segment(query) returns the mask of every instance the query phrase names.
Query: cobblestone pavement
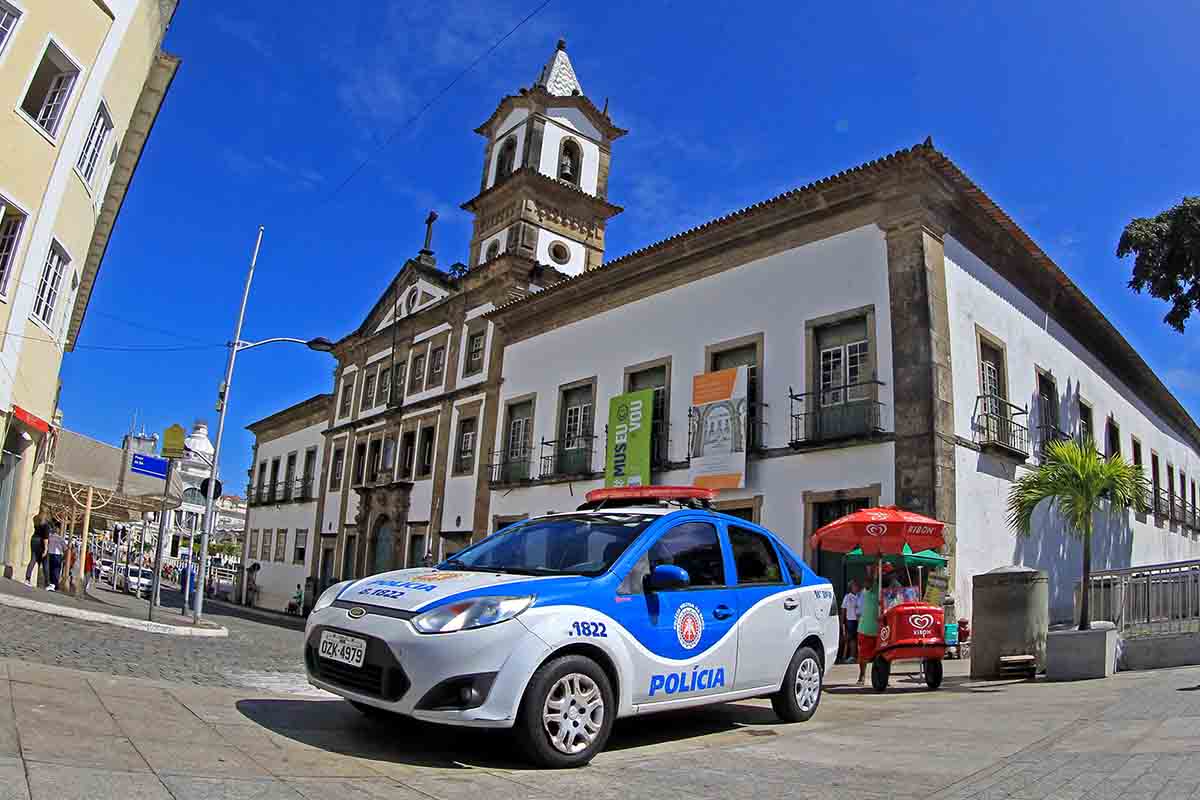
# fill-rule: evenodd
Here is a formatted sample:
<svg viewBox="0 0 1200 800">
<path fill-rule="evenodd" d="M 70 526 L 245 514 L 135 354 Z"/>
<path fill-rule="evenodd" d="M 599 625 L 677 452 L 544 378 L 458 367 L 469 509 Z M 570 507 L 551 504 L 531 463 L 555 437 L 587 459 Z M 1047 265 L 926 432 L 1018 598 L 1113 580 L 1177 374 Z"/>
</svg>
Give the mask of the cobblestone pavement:
<svg viewBox="0 0 1200 800">
<path fill-rule="evenodd" d="M 121 676 L 146 678 L 205 686 L 309 690 L 303 678 L 302 632 L 261 620 L 239 616 L 227 609 L 211 606 L 206 608 L 205 617 L 229 629 L 229 637 L 217 639 L 193 639 L 161 635 L 96 623 L 74 621 L 14 608 L 0 608 L 0 656 L 27 661 Z M 164 588 L 163 605 L 179 606 L 182 596 Z"/>
</svg>

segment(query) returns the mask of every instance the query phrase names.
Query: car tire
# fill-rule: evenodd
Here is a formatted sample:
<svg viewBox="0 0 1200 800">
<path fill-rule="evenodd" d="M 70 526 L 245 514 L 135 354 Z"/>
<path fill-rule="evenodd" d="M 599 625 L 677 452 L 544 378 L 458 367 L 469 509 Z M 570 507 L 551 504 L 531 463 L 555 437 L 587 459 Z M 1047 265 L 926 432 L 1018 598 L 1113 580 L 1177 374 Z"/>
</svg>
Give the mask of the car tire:
<svg viewBox="0 0 1200 800">
<path fill-rule="evenodd" d="M 924 663 L 925 680 L 929 689 L 934 690 L 938 689 L 942 683 L 943 679 L 943 665 L 941 660 L 937 659 L 926 659 Z"/>
<path fill-rule="evenodd" d="M 877 657 L 872 661 L 871 678 L 872 686 L 876 692 L 884 692 L 888 685 L 890 674 L 890 662 L 881 657 Z"/>
<path fill-rule="evenodd" d="M 535 671 L 522 698 L 515 732 L 528 758 L 538 766 L 559 769 L 584 766 L 604 748 L 611 731 L 616 712 L 615 696 L 607 675 L 597 662 L 582 655 L 568 655 L 549 660 Z"/>
<path fill-rule="evenodd" d="M 823 688 L 823 671 L 818 654 L 810 647 L 802 646 L 794 654 L 787 668 L 781 689 L 771 696 L 772 707 L 779 718 L 785 722 L 792 723 L 808 721 L 815 713 L 819 705 Z"/>
</svg>

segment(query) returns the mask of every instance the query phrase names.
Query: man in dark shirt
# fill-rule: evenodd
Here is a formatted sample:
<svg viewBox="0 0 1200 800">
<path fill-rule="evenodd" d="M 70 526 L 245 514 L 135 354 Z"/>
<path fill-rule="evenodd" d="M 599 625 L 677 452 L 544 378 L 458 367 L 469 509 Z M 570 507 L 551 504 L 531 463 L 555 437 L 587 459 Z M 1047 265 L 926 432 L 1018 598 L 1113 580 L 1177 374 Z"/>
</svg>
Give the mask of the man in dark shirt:
<svg viewBox="0 0 1200 800">
<path fill-rule="evenodd" d="M 26 571 L 25 583 L 29 586 L 34 586 L 33 580 L 35 567 L 37 571 L 38 584 L 44 583 L 45 573 L 44 559 L 45 555 L 45 547 L 49 531 L 49 526 L 43 516 L 39 514 L 35 518 L 34 530 L 30 540 L 31 554 Z"/>
</svg>

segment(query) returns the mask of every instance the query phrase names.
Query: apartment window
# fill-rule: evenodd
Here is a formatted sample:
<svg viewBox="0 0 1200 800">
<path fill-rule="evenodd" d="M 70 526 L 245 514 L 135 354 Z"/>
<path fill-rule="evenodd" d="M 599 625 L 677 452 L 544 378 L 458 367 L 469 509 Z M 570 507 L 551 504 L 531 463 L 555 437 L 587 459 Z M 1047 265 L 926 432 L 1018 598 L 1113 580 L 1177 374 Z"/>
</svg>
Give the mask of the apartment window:
<svg viewBox="0 0 1200 800">
<path fill-rule="evenodd" d="M 591 473 L 593 433 L 594 384 L 589 384 L 561 390 L 560 397 L 559 427 L 555 462 L 551 465 L 543 462 L 542 467 L 543 472 L 563 475 Z"/>
<path fill-rule="evenodd" d="M 255 560 L 259 553 L 259 530 L 255 529 L 251 529 L 249 532 L 247 555 L 247 560 Z"/>
<path fill-rule="evenodd" d="M 308 530 L 298 529 L 295 532 L 293 555 L 293 564 L 298 565 L 304 565 L 306 557 Z"/>
<path fill-rule="evenodd" d="M 383 403 L 387 404 L 391 402 L 390 391 L 391 393 L 391 376 L 392 372 L 391 367 L 385 367 L 380 370 L 378 379 L 376 404 Z"/>
<path fill-rule="evenodd" d="M 267 465 L 265 461 L 259 464 L 257 487 L 259 501 L 269 498 L 269 488 L 266 483 Z"/>
<path fill-rule="evenodd" d="M 374 372 L 365 377 L 360 403 L 360 411 L 366 410 L 374 407 L 375 403 L 375 386 L 376 376 Z"/>
<path fill-rule="evenodd" d="M 760 407 L 758 345 L 754 343 L 718 351 L 712 352 L 709 366 L 711 371 L 718 371 L 743 366 L 747 367 L 747 448 L 752 449 L 759 447 L 762 439 L 759 427 L 761 418 Z"/>
<path fill-rule="evenodd" d="M 1081 399 L 1079 402 L 1079 435 L 1081 442 L 1094 444 L 1095 443 L 1092 407 Z"/>
<path fill-rule="evenodd" d="M 339 408 L 339 417 L 347 417 L 351 412 L 353 396 L 354 378 L 351 377 L 344 380 L 342 384 L 342 391 Z"/>
<path fill-rule="evenodd" d="M 378 480 L 382 449 L 382 439 L 374 439 L 369 446 L 368 453 L 367 482 L 374 483 Z"/>
<path fill-rule="evenodd" d="M 1140 441 L 1135 438 L 1131 438 L 1131 443 L 1132 463 L 1140 469 L 1143 467 L 1143 462 L 1142 447 Z"/>
<path fill-rule="evenodd" d="M 365 476 L 366 456 L 367 446 L 366 442 L 361 442 L 355 445 L 353 466 L 352 481 L 352 486 L 358 486 L 362 484 Z"/>
<path fill-rule="evenodd" d="M 0 55 L 4 52 L 5 47 L 10 38 L 20 16 L 19 12 L 4 2 L 0 2 Z"/>
<path fill-rule="evenodd" d="M 406 364 L 401 362 L 395 368 L 395 373 L 392 383 L 395 392 L 394 403 L 399 404 L 402 402 L 405 388 Z"/>
<path fill-rule="evenodd" d="M 459 433 L 457 446 L 455 472 L 470 472 L 474 466 L 477 419 L 472 417 L 459 420 Z"/>
<path fill-rule="evenodd" d="M 533 400 L 509 404 L 507 412 L 507 424 L 504 441 L 504 456 L 499 477 L 503 481 L 508 482 L 529 479 L 529 458 L 532 447 L 532 432 Z"/>
<path fill-rule="evenodd" d="M 263 529 L 261 549 L 259 556 L 261 561 L 267 562 L 271 561 L 273 533 L 272 529 Z"/>
<path fill-rule="evenodd" d="M 21 107 L 49 136 L 55 137 L 62 120 L 79 72 L 79 68 L 52 42 L 47 48 L 29 86 Z"/>
<path fill-rule="evenodd" d="M 274 560 L 277 562 L 283 563 L 285 560 L 287 537 L 287 529 L 278 529 L 276 534 Z"/>
<path fill-rule="evenodd" d="M 468 341 L 468 354 L 466 374 L 469 375 L 478 373 L 482 370 L 485 348 L 485 332 L 471 334 Z"/>
<path fill-rule="evenodd" d="M 101 104 L 97 111 L 84 146 L 76 166 L 87 183 L 91 185 L 96 174 L 101 152 L 103 151 L 113 129 L 113 124 L 105 106 Z"/>
<path fill-rule="evenodd" d="M 402 478 L 411 478 L 413 474 L 413 470 L 415 462 L 416 446 L 416 442 L 417 432 L 411 430 L 404 433 L 401 440 L 401 462 L 400 466 Z"/>
<path fill-rule="evenodd" d="M 668 408 L 667 393 L 668 367 L 664 364 L 628 373 L 626 392 L 654 390 L 651 412 L 651 461 L 654 466 L 666 463 L 668 459 L 667 449 L 668 439 Z"/>
<path fill-rule="evenodd" d="M 1162 514 L 1162 509 L 1159 501 L 1161 489 L 1161 482 L 1159 458 L 1157 454 L 1152 452 L 1151 459 L 1151 479 L 1153 496 L 1151 504 L 1156 514 Z"/>
<path fill-rule="evenodd" d="M 1056 383 L 1053 377 L 1046 373 L 1039 371 L 1037 375 L 1038 399 L 1038 416 L 1040 432 L 1043 443 L 1059 438 L 1058 416 L 1059 412 L 1058 399 Z"/>
<path fill-rule="evenodd" d="M 396 437 L 392 435 L 387 437 L 383 440 L 380 467 L 380 471 L 387 476 L 391 476 L 394 471 L 395 463 Z"/>
<path fill-rule="evenodd" d="M 63 272 L 69 264 L 69 260 L 64 250 L 56 243 L 52 243 L 48 251 L 34 304 L 34 316 L 49 326 L 52 322 L 55 308 L 60 291 Z"/>
<path fill-rule="evenodd" d="M 18 243 L 25 219 L 25 215 L 0 197 L 0 294 L 7 294 L 7 280 L 11 272 Z"/>
<path fill-rule="evenodd" d="M 276 458 L 271 461 L 270 468 L 270 494 L 269 499 L 274 500 L 278 499 L 280 494 L 279 490 L 280 486 L 279 481 L 279 475 L 281 462 L 279 458 Z"/>
<path fill-rule="evenodd" d="M 1167 507 L 1168 513 L 1175 508 L 1175 471 L 1174 466 L 1168 463 L 1167 468 L 1167 491 L 1169 504 Z"/>
<path fill-rule="evenodd" d="M 341 488 L 345 457 L 345 448 L 342 446 L 337 446 L 333 453 L 330 470 L 330 490 L 336 491 Z"/>
<path fill-rule="evenodd" d="M 445 363 L 445 347 L 437 347 L 432 350 L 430 368 L 431 375 L 430 383 L 435 386 L 440 385 Z"/>
<path fill-rule="evenodd" d="M 293 495 L 295 487 L 297 460 L 298 457 L 296 453 L 291 453 L 287 457 L 284 475 L 284 483 L 283 490 L 285 499 L 290 499 Z"/>
<path fill-rule="evenodd" d="M 314 496 L 313 493 L 314 479 L 317 459 L 317 448 L 313 447 L 305 451 L 302 473 L 301 486 L 301 496 L 305 499 L 310 499 Z"/>
<path fill-rule="evenodd" d="M 419 354 L 414 357 L 409 392 L 413 393 L 422 391 L 424 383 L 425 365 L 425 354 Z"/>
<path fill-rule="evenodd" d="M 419 443 L 417 467 L 417 478 L 429 477 L 433 471 L 435 427 L 426 427 L 421 429 Z"/>
<path fill-rule="evenodd" d="M 1106 422 L 1106 457 L 1110 458 L 1121 455 L 1120 439 L 1120 430 L 1118 425 L 1113 418 L 1109 418 Z"/>
<path fill-rule="evenodd" d="M 865 316 L 821 327 L 814 332 L 819 355 L 819 380 L 820 402 L 822 407 L 838 405 L 844 402 L 863 400 L 869 398 L 870 388 L 866 382 L 871 379 L 870 356 L 870 346 L 867 334 L 867 322 Z"/>
</svg>

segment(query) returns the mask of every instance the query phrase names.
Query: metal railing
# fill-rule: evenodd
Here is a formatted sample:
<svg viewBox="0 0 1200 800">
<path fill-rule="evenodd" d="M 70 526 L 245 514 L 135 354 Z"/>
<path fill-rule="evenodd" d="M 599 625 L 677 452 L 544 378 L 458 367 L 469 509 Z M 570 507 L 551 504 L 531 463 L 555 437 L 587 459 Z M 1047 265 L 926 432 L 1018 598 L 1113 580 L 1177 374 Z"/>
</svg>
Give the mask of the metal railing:
<svg viewBox="0 0 1200 800">
<path fill-rule="evenodd" d="M 580 435 L 561 440 L 541 440 L 540 478 L 546 478 L 575 475 L 589 475 L 593 473 L 592 460 L 596 436 L 592 435 Z"/>
<path fill-rule="evenodd" d="M 249 484 L 246 491 L 247 504 L 253 506 L 276 504 L 290 502 L 302 502 L 316 499 L 315 486 L 315 477 L 293 479 L 292 481 L 278 481 L 261 485 Z"/>
<path fill-rule="evenodd" d="M 816 392 L 796 393 L 789 386 L 790 416 L 790 445 L 795 448 L 805 444 L 868 436 L 882 432 L 882 403 L 876 399 L 877 388 L 884 385 L 882 381 L 873 380 L 827 388 Z"/>
<path fill-rule="evenodd" d="M 492 486 L 499 486 L 516 484 L 533 480 L 532 459 L 532 451 L 528 449 L 519 450 L 507 450 L 501 454 L 499 459 L 493 452 L 493 459 L 489 466 L 489 481 Z"/>
<path fill-rule="evenodd" d="M 1048 445 L 1054 442 L 1063 441 L 1067 441 L 1071 439 L 1070 434 L 1060 428 L 1056 425 L 1044 422 L 1037 427 L 1039 442 L 1039 451 L 1042 456 L 1045 456 Z"/>
<path fill-rule="evenodd" d="M 1017 417 L 1028 416 L 1028 411 L 996 395 L 979 395 L 976 400 L 973 418 L 977 442 L 982 448 L 1000 450 L 1026 459 L 1029 454 L 1029 426 L 1016 421 Z"/>
<path fill-rule="evenodd" d="M 1089 584 L 1089 616 L 1091 621 L 1106 620 L 1113 621 L 1123 636 L 1187 632 L 1200 632 L 1200 559 L 1096 572 L 1091 574 Z M 1080 616 L 1078 591 L 1076 597 L 1076 617 Z"/>
</svg>

